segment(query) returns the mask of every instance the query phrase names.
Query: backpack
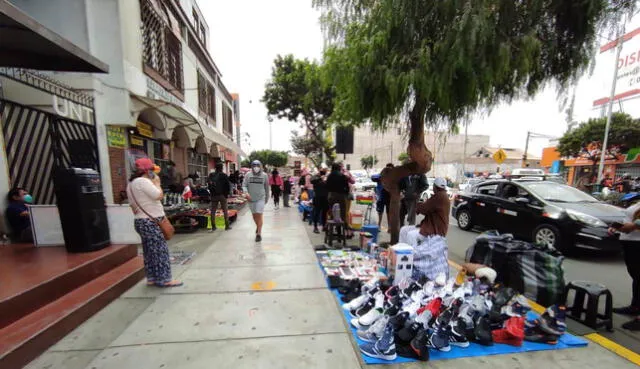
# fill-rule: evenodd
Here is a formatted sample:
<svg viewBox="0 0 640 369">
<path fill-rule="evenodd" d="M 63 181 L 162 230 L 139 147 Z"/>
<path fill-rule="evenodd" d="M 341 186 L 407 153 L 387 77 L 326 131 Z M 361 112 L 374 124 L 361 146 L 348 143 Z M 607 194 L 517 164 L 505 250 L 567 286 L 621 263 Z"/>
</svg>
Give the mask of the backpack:
<svg viewBox="0 0 640 369">
<path fill-rule="evenodd" d="M 305 186 L 306 184 L 306 176 L 301 176 L 298 182 L 298 185 L 301 186 Z"/>
</svg>

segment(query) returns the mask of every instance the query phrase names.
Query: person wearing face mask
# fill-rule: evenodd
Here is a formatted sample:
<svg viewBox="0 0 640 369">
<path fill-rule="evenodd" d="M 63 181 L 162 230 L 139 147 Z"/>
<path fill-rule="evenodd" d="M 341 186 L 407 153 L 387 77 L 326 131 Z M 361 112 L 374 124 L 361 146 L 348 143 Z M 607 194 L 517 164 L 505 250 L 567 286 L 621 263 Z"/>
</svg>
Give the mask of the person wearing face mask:
<svg viewBox="0 0 640 369">
<path fill-rule="evenodd" d="M 8 204 L 5 214 L 12 232 L 11 238 L 17 242 L 24 242 L 29 243 L 33 242 L 33 239 L 29 213 L 27 205 L 32 202 L 32 197 L 24 188 L 16 187 L 9 191 L 7 196 Z"/>
<path fill-rule="evenodd" d="M 263 223 L 263 214 L 266 201 L 270 198 L 269 177 L 262 169 L 262 165 L 260 161 L 256 160 L 251 163 L 251 171 L 245 176 L 243 184 L 243 191 L 249 202 L 250 207 L 256 227 L 256 234 L 255 241 L 259 242 L 263 241 L 261 235 Z"/>
</svg>

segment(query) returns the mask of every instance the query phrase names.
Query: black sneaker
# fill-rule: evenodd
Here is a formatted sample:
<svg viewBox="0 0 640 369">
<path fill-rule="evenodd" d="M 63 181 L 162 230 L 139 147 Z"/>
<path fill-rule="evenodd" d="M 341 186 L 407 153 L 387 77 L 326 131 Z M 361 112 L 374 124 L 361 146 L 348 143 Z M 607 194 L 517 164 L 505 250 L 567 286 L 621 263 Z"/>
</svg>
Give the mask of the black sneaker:
<svg viewBox="0 0 640 369">
<path fill-rule="evenodd" d="M 403 328 L 398 331 L 397 335 L 399 339 L 400 340 L 406 343 L 408 343 L 412 341 L 416 336 L 418 331 L 423 328 L 422 324 L 413 322 L 415 323 L 410 324 L 410 325 Z"/>
<path fill-rule="evenodd" d="M 474 331 L 475 341 L 482 345 L 489 346 L 493 345 L 493 340 L 492 333 L 490 325 L 490 321 L 487 316 L 483 316 L 478 319 L 475 324 Z"/>
<path fill-rule="evenodd" d="M 360 295 L 361 294 L 360 290 L 362 283 L 359 279 L 351 279 L 353 280 L 344 281 L 342 286 L 338 287 L 338 292 L 343 295 L 356 294 L 358 295 L 354 297 L 356 297 Z"/>
<path fill-rule="evenodd" d="M 557 344 L 559 336 L 551 334 L 545 332 L 538 326 L 533 326 L 525 329 L 525 335 L 524 340 L 532 342 L 549 344 L 553 345 Z"/>
<path fill-rule="evenodd" d="M 226 226 L 225 228 L 225 232 L 226 231 L 232 230 L 232 227 L 230 226 Z"/>
<path fill-rule="evenodd" d="M 640 331 L 640 320 L 637 318 L 623 324 L 622 327 L 623 328 L 627 330 L 634 331 Z"/>
<path fill-rule="evenodd" d="M 396 332 L 403 328 L 409 316 L 409 312 L 402 312 L 390 318 L 389 322 L 393 327 L 395 332 Z"/>
<path fill-rule="evenodd" d="M 375 307 L 375 301 L 374 299 L 370 299 L 369 301 L 359 308 L 354 310 L 351 310 L 351 314 L 353 318 L 358 318 L 364 315 L 370 311 L 371 309 Z"/>
<path fill-rule="evenodd" d="M 451 350 L 450 341 L 450 330 L 448 326 L 445 327 L 437 326 L 437 324 L 433 331 L 429 336 L 426 345 L 429 348 L 444 352 L 448 352 Z"/>
<path fill-rule="evenodd" d="M 466 325 L 462 319 L 458 319 L 453 321 L 450 325 L 451 329 L 450 339 L 449 343 L 454 346 L 460 347 L 464 348 L 469 347 L 470 343 L 466 335 Z"/>
<path fill-rule="evenodd" d="M 629 306 L 614 308 L 612 311 L 617 314 L 623 315 L 636 316 L 640 315 L 640 308 L 633 306 Z"/>
<path fill-rule="evenodd" d="M 554 305 L 547 308 L 543 313 L 538 320 L 540 328 L 547 333 L 560 336 L 565 333 L 567 329 L 566 320 L 566 308 L 567 307 L 563 306 Z"/>
<path fill-rule="evenodd" d="M 260 234 L 257 234 L 255 238 L 255 242 L 261 242 L 262 240 L 262 238 Z"/>
<path fill-rule="evenodd" d="M 426 329 L 421 329 L 417 334 L 415 338 L 408 344 L 400 341 L 396 341 L 396 349 L 398 355 L 404 357 L 421 361 L 428 361 L 430 356 L 428 347 L 426 346 L 428 339 L 428 333 Z"/>
</svg>

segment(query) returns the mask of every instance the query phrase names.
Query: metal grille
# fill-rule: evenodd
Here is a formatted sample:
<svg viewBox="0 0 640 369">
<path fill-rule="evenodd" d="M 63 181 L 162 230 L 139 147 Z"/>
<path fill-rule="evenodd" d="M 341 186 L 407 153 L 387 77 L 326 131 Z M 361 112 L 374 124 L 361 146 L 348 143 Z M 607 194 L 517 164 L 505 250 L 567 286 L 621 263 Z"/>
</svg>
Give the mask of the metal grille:
<svg viewBox="0 0 640 369">
<path fill-rule="evenodd" d="M 149 0 L 140 0 L 143 37 L 143 58 L 145 65 L 156 71 L 178 90 L 182 92 L 183 86 L 183 77 L 182 64 L 181 43 L 179 39 L 173 34 L 166 21 Z"/>
<path fill-rule="evenodd" d="M 211 117 L 215 122 L 216 118 L 215 90 L 212 85 L 213 84 L 208 83 L 206 77 L 198 70 L 198 93 L 199 107 L 201 111 Z"/>
<path fill-rule="evenodd" d="M 0 99 L 0 122 L 4 139 L 9 172 L 9 178 L 12 186 L 22 186 L 32 193 L 36 204 L 56 204 L 53 180 L 53 173 L 57 168 L 78 167 L 99 169 L 95 127 L 84 123 L 59 117 L 53 114 L 9 101 Z"/>
</svg>

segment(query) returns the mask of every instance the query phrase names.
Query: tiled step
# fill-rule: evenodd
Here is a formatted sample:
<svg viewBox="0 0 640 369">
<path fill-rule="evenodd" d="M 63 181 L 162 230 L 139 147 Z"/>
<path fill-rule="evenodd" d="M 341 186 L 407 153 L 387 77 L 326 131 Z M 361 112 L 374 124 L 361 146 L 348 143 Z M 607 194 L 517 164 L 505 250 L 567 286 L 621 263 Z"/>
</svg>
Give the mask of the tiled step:
<svg viewBox="0 0 640 369">
<path fill-rule="evenodd" d="M 34 311 L 56 300 L 71 291 L 126 262 L 137 256 L 137 247 L 133 245 L 113 245 L 104 249 L 90 253 L 72 254 L 67 252 L 64 247 L 36 248 L 32 246 L 22 249 L 17 248 L 12 250 L 8 247 L 0 253 L 0 265 L 3 269 L 0 273 L 0 328 L 3 328 Z"/>
<path fill-rule="evenodd" d="M 138 256 L 92 280 L 52 302 L 27 315 L 4 328 L 0 329 L 0 368 L 21 368 L 39 355 L 116 298 L 143 278 L 144 274 L 142 258 Z"/>
</svg>

